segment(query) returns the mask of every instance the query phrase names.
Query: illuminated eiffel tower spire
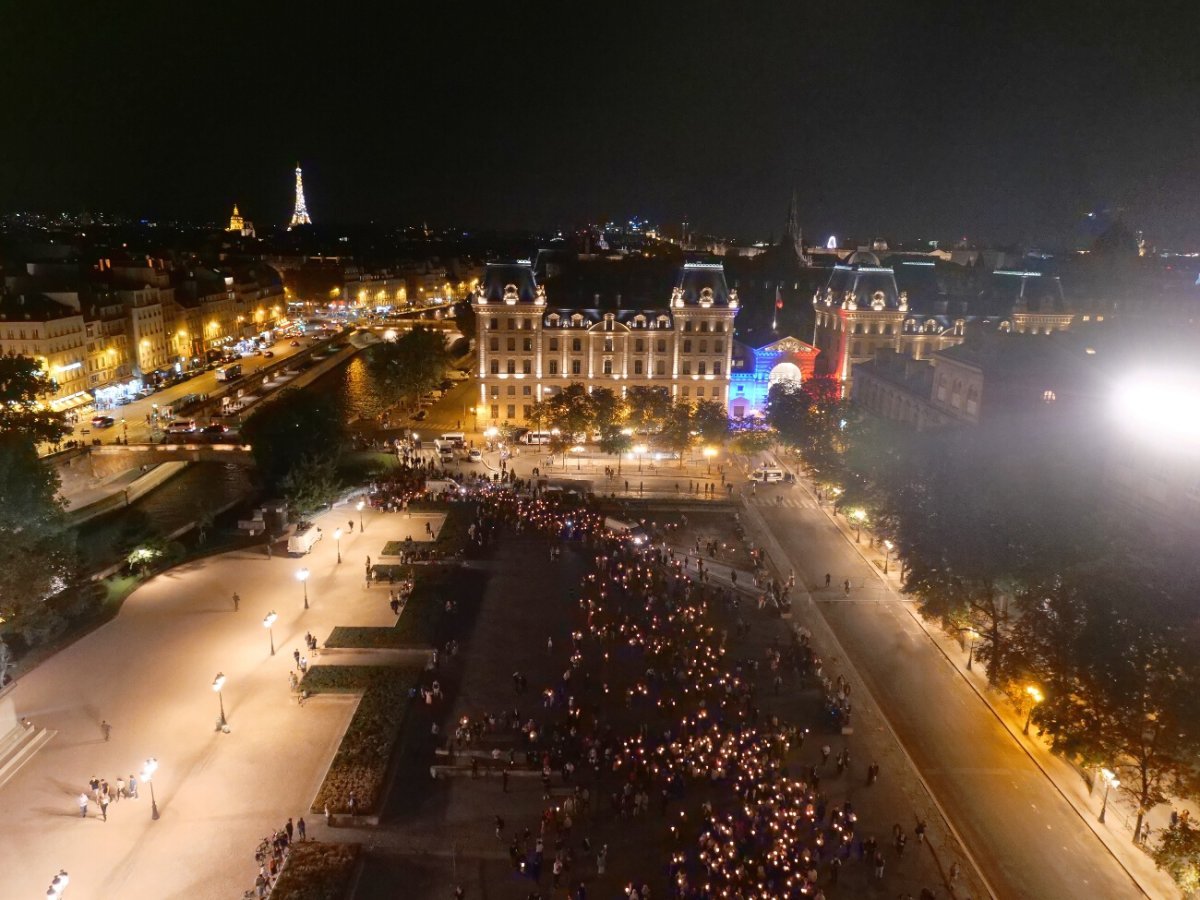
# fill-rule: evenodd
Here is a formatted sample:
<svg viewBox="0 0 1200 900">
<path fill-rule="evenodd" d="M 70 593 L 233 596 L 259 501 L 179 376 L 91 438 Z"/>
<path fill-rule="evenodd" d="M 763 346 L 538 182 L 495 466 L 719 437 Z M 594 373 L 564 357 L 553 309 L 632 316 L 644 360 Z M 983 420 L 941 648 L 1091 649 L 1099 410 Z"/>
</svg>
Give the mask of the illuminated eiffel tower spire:
<svg viewBox="0 0 1200 900">
<path fill-rule="evenodd" d="M 312 221 L 307 210 L 303 188 L 302 171 L 298 162 L 295 171 L 295 207 L 289 228 L 301 225 L 311 225 Z"/>
</svg>

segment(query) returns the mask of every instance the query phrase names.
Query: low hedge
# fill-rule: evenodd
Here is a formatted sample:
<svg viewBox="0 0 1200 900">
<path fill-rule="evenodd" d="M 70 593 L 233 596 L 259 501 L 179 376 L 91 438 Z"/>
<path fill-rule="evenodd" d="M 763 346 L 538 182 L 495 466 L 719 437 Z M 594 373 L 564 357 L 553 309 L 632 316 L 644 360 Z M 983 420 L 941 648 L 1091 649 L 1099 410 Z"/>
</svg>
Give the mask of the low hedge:
<svg viewBox="0 0 1200 900">
<path fill-rule="evenodd" d="M 419 671 L 384 667 L 352 666 L 318 666 L 309 670 L 300 685 L 311 693 L 363 690 L 362 697 L 312 806 L 313 811 L 349 812 L 349 794 L 355 794 L 358 814 L 371 815 L 378 810 L 390 759 L 399 739 L 410 702 L 410 693 L 419 678 Z"/>
<path fill-rule="evenodd" d="M 356 863 L 360 854 L 360 844 L 301 842 L 291 844 L 286 863 L 271 893 L 272 900 L 342 900 L 350 889 Z"/>
<path fill-rule="evenodd" d="M 440 647 L 444 640 L 445 599 L 452 598 L 459 602 L 461 611 L 463 603 L 473 604 L 481 598 L 485 576 L 481 571 L 457 566 L 432 565 L 415 568 L 414 587 L 396 624 L 391 627 L 335 627 L 324 645 L 330 648 L 387 648 Z"/>
</svg>

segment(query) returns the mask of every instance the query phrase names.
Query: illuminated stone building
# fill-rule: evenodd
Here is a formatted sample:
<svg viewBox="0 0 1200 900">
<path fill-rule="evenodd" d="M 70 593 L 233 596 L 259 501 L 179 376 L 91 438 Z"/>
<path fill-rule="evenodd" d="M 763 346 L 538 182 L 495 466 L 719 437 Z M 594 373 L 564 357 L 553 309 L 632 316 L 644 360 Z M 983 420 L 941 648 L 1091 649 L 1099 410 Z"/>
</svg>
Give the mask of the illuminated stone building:
<svg viewBox="0 0 1200 900">
<path fill-rule="evenodd" d="M 538 282 L 531 263 L 489 265 L 473 302 L 477 323 L 476 343 L 479 386 L 478 424 L 522 423 L 527 420 L 533 403 L 579 381 L 590 388 L 606 386 L 623 395 L 631 386 L 662 387 L 678 400 L 713 400 L 728 406 L 734 319 L 739 309 L 736 291 L 728 289 L 721 264 L 689 263 L 682 268 L 673 289 L 659 297 L 632 302 L 596 295 L 591 305 L 557 305 Z"/>
</svg>

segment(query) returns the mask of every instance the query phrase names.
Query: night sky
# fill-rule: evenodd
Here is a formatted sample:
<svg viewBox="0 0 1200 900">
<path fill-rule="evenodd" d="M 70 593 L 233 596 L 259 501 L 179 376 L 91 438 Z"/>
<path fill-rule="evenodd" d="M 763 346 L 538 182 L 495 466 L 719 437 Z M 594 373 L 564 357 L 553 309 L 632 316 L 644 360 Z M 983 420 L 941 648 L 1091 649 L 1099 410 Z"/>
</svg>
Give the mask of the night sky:
<svg viewBox="0 0 1200 900">
<path fill-rule="evenodd" d="M 293 162 L 304 165 L 310 211 L 317 222 L 389 221 L 508 228 L 547 228 L 637 214 L 670 225 L 687 216 L 696 229 L 753 238 L 779 236 L 794 183 L 807 236 L 934 238 L 1054 245 L 1080 238 L 1088 210 L 1121 210 L 1125 221 L 1159 246 L 1200 247 L 1200 64 L 1197 4 L 1116 5 L 1010 4 L 681 3 L 591 4 L 460 3 L 315 4 L 221 3 L 8 3 L 0 18 L 0 82 L 3 86 L 0 210 L 104 210 L 133 215 L 220 221 L 235 199 L 255 223 L 279 223 L 290 215 Z"/>
</svg>

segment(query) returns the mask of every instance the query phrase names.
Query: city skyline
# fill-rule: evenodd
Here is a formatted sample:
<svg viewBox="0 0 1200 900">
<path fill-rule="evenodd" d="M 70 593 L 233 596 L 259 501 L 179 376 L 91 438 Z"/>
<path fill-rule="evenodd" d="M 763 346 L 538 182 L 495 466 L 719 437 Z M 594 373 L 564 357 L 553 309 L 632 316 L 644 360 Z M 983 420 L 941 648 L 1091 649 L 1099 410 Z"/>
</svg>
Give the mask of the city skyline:
<svg viewBox="0 0 1200 900">
<path fill-rule="evenodd" d="M 1089 212 L 1112 211 L 1161 247 L 1200 244 L 1200 231 L 1187 198 L 1197 172 L 1190 151 L 1197 127 L 1186 102 L 1200 81 L 1180 18 L 1019 7 L 1003 16 L 923 5 L 852 16 L 796 9 L 758 10 L 752 15 L 689 5 L 687 16 L 660 6 L 626 18 L 599 10 L 503 12 L 458 22 L 423 10 L 423 32 L 457 34 L 451 43 L 400 38 L 406 23 L 385 12 L 348 34 L 323 34 L 305 20 L 261 10 L 204 8 L 194 27 L 206 41 L 165 51 L 155 13 L 118 23 L 82 6 L 14 15 L 6 32 L 6 77 L 17 97 L 10 129 L 19 136 L 0 175 L 0 209 L 96 209 L 166 219 L 220 222 L 235 201 L 260 224 L 287 222 L 294 199 L 284 170 L 298 158 L 309 176 L 308 199 L 327 223 L 424 222 L 510 230 L 556 228 L 635 212 L 661 224 L 690 221 L 698 231 L 749 237 L 779 235 L 790 188 L 798 188 L 800 223 L 814 240 L 838 233 L 1065 246 L 1093 236 Z M 62 140 L 63 127 L 108 140 Z M 93 72 L 96 46 L 105 46 L 104 71 Z M 301 48 L 307 65 L 283 64 Z"/>
</svg>

